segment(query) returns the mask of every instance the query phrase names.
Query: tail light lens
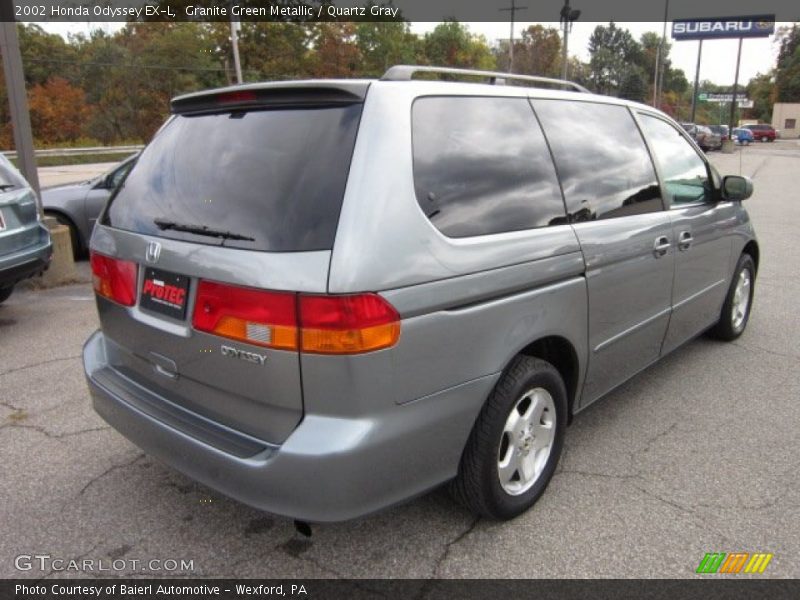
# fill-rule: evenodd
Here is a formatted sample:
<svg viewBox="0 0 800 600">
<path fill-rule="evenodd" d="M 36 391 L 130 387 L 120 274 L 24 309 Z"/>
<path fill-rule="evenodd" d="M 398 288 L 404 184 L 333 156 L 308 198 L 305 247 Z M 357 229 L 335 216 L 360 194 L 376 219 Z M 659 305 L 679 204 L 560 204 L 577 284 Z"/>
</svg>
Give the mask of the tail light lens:
<svg viewBox="0 0 800 600">
<path fill-rule="evenodd" d="M 134 306 L 136 298 L 137 263 L 129 261 L 121 260 L 92 252 L 90 257 L 90 261 L 93 277 L 93 285 L 96 293 L 125 306 Z"/>
<path fill-rule="evenodd" d="M 377 294 L 364 294 L 341 296 L 320 296 L 258 290 L 205 281 L 200 281 L 193 317 L 193 325 L 195 329 L 248 343 L 271 348 L 323 354 L 353 354 L 373 351 L 394 345 L 400 335 L 400 317 L 392 306 Z"/>
<path fill-rule="evenodd" d="M 380 296 L 375 294 L 359 294 L 346 296 L 300 296 L 300 312 L 302 351 L 311 353 L 330 354 L 352 354 L 372 351 L 392 346 L 398 341 L 400 330 L 400 317 L 394 308 Z"/>
<path fill-rule="evenodd" d="M 296 294 L 265 291 L 226 285 L 208 281 L 200 281 L 193 317 L 193 325 L 196 329 L 232 339 L 267 347 L 290 350 L 297 350 L 298 344 Z"/>
</svg>

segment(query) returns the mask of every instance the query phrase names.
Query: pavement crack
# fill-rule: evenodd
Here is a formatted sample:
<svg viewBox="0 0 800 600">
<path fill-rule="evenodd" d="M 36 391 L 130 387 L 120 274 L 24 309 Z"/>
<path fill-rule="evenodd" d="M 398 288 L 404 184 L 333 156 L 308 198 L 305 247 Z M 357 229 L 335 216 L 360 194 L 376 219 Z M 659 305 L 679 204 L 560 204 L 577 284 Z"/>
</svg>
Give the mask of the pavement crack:
<svg viewBox="0 0 800 600">
<path fill-rule="evenodd" d="M 67 438 L 94 432 L 104 431 L 110 429 L 110 426 L 98 427 L 63 433 L 60 434 L 52 433 L 42 426 L 36 425 L 12 422 L 1 425 L 0 429 L 10 428 L 25 429 L 35 431 L 51 439 L 62 440 Z"/>
<path fill-rule="evenodd" d="M 90 487 L 95 483 L 109 474 L 117 470 L 128 468 L 146 456 L 143 454 L 137 454 L 133 459 L 121 464 L 116 464 L 111 466 L 100 474 L 92 478 L 79 492 L 76 496 L 82 496 L 87 490 Z"/>
<path fill-rule="evenodd" d="M 479 515 L 472 519 L 467 527 L 451 540 L 446 543 L 442 553 L 436 561 L 432 570 L 431 577 L 426 581 L 417 597 L 424 598 L 430 591 L 433 583 L 441 577 L 439 572 L 448 559 L 452 549 L 474 531 L 481 519 Z"/>
<path fill-rule="evenodd" d="M 29 369 L 41 366 L 48 364 L 81 358 L 82 354 L 78 354 L 69 356 L 51 359 L 35 363 L 13 368 L 3 372 L 0 372 L 0 377 L 13 373 L 20 371 Z"/>
<path fill-rule="evenodd" d="M 677 427 L 677 420 L 664 430 L 647 439 L 642 449 L 631 454 L 631 458 L 633 458 L 638 454 L 644 454 L 650 452 L 651 448 L 657 441 L 673 432 Z M 642 479 L 641 470 L 637 470 L 636 476 Z"/>
<path fill-rule="evenodd" d="M 641 479 L 641 475 L 619 475 L 608 473 L 568 469 L 562 469 L 553 475 L 560 475 L 564 474 L 569 475 L 577 475 L 587 477 L 594 477 L 611 479 L 616 480 L 622 480 Z"/>
</svg>

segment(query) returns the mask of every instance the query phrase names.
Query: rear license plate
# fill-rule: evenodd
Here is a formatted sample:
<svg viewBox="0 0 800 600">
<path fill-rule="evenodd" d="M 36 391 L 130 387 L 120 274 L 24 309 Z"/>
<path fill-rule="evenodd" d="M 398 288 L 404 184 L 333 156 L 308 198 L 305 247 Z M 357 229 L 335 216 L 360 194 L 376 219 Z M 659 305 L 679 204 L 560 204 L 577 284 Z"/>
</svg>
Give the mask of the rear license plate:
<svg viewBox="0 0 800 600">
<path fill-rule="evenodd" d="M 189 284 L 189 277 L 161 270 L 148 267 L 146 269 L 141 292 L 140 307 L 171 317 L 182 320 L 185 318 Z"/>
</svg>

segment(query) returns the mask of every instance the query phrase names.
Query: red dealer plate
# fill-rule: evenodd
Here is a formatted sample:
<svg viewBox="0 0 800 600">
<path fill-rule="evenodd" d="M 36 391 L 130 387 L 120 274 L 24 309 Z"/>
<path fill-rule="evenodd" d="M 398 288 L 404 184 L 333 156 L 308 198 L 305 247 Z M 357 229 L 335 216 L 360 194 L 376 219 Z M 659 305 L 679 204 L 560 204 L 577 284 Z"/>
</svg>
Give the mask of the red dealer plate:
<svg viewBox="0 0 800 600">
<path fill-rule="evenodd" d="M 189 284 L 189 278 L 183 275 L 173 273 L 148 267 L 146 268 L 140 296 L 140 307 L 171 317 L 181 320 L 185 319 Z"/>
</svg>

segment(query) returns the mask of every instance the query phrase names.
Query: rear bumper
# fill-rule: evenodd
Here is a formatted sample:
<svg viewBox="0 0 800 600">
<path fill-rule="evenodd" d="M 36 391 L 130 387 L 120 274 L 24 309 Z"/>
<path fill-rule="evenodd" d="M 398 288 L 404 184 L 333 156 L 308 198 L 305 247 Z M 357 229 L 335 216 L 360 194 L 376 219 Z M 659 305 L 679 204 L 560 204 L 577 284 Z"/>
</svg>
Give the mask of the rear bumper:
<svg viewBox="0 0 800 600">
<path fill-rule="evenodd" d="M 95 409 L 102 418 L 146 452 L 207 486 L 249 505 L 276 514 L 314 522 L 341 521 L 368 514 L 420 494 L 455 476 L 461 453 L 477 414 L 500 374 L 489 375 L 394 408 L 354 419 L 308 414 L 281 446 L 266 444 L 221 427 L 191 412 L 162 404 L 146 390 L 125 385 L 124 377 L 115 372 L 106 359 L 104 335 L 99 330 L 84 345 L 84 366 Z"/>
<path fill-rule="evenodd" d="M 49 265 L 54 250 L 48 232 L 44 228 L 39 242 L 14 253 L 6 254 L 0 254 L 0 287 L 5 287 L 43 272 Z"/>
</svg>

